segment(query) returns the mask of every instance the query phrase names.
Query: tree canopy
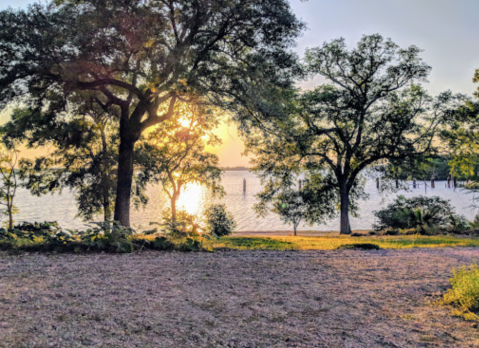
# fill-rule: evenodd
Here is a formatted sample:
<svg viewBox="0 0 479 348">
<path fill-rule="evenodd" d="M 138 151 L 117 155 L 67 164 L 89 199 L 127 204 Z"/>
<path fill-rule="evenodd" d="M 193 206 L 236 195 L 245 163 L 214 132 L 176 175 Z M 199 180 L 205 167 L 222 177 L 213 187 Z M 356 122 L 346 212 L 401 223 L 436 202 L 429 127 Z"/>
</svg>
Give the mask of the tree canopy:
<svg viewBox="0 0 479 348">
<path fill-rule="evenodd" d="M 32 114 L 53 119 L 68 108 L 71 98 L 77 99 L 79 94 L 87 91 L 91 93 L 90 100 L 119 120 L 119 151 L 118 180 L 114 219 L 128 226 L 132 182 L 134 145 L 146 129 L 173 117 L 177 101 L 186 102 L 203 95 L 206 100 L 234 110 L 244 100 L 243 95 L 253 86 L 269 83 L 285 85 L 290 82 L 289 73 L 281 73 L 294 66 L 295 59 L 289 49 L 304 26 L 291 11 L 286 0 L 162 0 L 158 1 L 138 0 L 63 0 L 44 5 L 36 4 L 23 11 L 8 10 L 0 12 L 0 107 L 17 101 L 32 109 Z"/>
<path fill-rule="evenodd" d="M 141 172 L 139 180 L 146 183 L 151 182 L 160 183 L 170 199 L 172 217 L 175 221 L 177 213 L 176 204 L 183 190 L 187 189 L 187 185 L 196 184 L 204 186 L 216 194 L 220 195 L 224 194 L 223 188 L 220 184 L 222 171 L 218 165 L 219 160 L 216 155 L 206 150 L 207 146 L 216 146 L 222 142 L 214 133 L 218 125 L 218 115 L 208 110 L 203 110 L 200 104 L 183 104 L 181 110 L 181 117 L 176 117 L 164 122 L 156 127 L 142 143 L 139 150 L 141 154 L 138 158 Z"/>
<path fill-rule="evenodd" d="M 240 119 L 248 150 L 255 155 L 254 165 L 257 171 L 261 172 L 265 181 L 288 182 L 295 173 L 312 170 L 329 172 L 332 178 L 330 182 L 339 192 L 341 217 L 341 233 L 350 233 L 349 215 L 350 193 L 360 189 L 359 180 L 361 172 L 369 166 L 407 159 L 426 153 L 431 149 L 436 131 L 442 119 L 456 107 L 458 98 L 450 92 L 445 92 L 435 98 L 430 97 L 418 84 L 428 76 L 430 69 L 419 57 L 420 50 L 414 46 L 404 49 L 379 35 L 363 36 L 354 49 L 347 49 L 344 39 L 335 40 L 320 47 L 307 50 L 303 69 L 312 76 L 321 75 L 327 83 L 305 92 L 289 91 L 277 94 L 282 102 L 275 106 L 267 105 L 253 117 L 244 116 Z"/>
</svg>

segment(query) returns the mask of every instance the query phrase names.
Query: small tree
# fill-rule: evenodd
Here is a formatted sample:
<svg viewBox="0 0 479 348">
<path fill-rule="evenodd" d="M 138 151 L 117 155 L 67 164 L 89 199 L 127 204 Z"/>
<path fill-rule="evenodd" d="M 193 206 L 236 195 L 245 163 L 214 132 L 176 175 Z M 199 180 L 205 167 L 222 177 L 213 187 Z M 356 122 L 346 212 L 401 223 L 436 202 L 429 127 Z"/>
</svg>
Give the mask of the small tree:
<svg viewBox="0 0 479 348">
<path fill-rule="evenodd" d="M 8 228 L 13 229 L 13 216 L 16 211 L 16 208 L 13 203 L 19 185 L 18 181 L 16 168 L 19 156 L 19 152 L 14 149 L 8 149 L 4 147 L 0 153 L 0 173 L 1 177 L 0 196 L 0 205 L 6 206 L 4 214 L 8 216 Z"/>
<path fill-rule="evenodd" d="M 213 132 L 218 124 L 217 116 L 209 110 L 204 110 L 199 103 L 191 104 L 183 104 L 179 111 L 181 115 L 164 122 L 153 131 L 142 145 L 140 152 L 142 156 L 138 159 L 143 166 L 143 172 L 139 175 L 142 182 L 153 182 L 160 183 L 170 199 L 172 220 L 176 220 L 177 210 L 177 202 L 186 186 L 194 183 L 205 186 L 215 194 L 224 194 L 223 188 L 220 184 L 222 171 L 218 166 L 219 157 L 206 151 L 206 145 L 213 146 L 218 145 L 221 141 Z"/>
<path fill-rule="evenodd" d="M 308 212 L 309 208 L 308 204 L 304 200 L 301 192 L 290 190 L 292 191 L 285 191 L 278 195 L 275 199 L 273 203 L 273 207 L 272 212 L 277 213 L 284 222 L 293 224 L 294 233 L 295 237 L 297 234 L 297 228 Z"/>
<path fill-rule="evenodd" d="M 330 178 L 317 174 L 308 177 L 304 182 L 304 186 L 299 191 L 292 189 L 292 185 L 281 186 L 275 188 L 272 182 L 268 186 L 263 192 L 259 194 L 260 202 L 254 207 L 260 216 L 265 216 L 270 211 L 279 215 L 281 220 L 286 223 L 292 223 L 295 237 L 297 234 L 297 229 L 300 223 L 304 221 L 311 225 L 317 223 L 322 223 L 335 215 L 335 202 L 337 202 L 337 196 L 335 190 L 327 183 Z"/>
<path fill-rule="evenodd" d="M 236 226 L 236 223 L 233 216 L 227 209 L 225 204 L 211 204 L 206 208 L 204 213 L 207 227 L 210 233 L 220 237 L 230 235 L 233 231 Z"/>
</svg>

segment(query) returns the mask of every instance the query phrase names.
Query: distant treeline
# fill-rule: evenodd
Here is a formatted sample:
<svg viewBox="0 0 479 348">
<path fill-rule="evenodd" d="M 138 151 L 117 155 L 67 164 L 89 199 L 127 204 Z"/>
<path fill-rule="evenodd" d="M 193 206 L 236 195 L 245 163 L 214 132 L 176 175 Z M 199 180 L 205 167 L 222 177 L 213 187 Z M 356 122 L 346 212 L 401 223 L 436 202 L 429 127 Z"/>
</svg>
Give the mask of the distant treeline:
<svg viewBox="0 0 479 348">
<path fill-rule="evenodd" d="M 404 162 L 397 166 L 392 164 L 378 168 L 382 172 L 387 176 L 394 179 L 405 180 L 410 180 L 414 179 L 421 180 L 429 180 L 433 178 L 436 180 L 446 180 L 450 177 L 455 177 L 461 180 L 477 178 L 477 174 L 479 170 L 479 166 L 474 168 L 474 173 L 470 173 L 469 175 L 460 174 L 461 171 L 454 167 L 454 159 L 448 156 L 436 156 L 434 157 L 430 157 L 410 162 Z"/>
</svg>

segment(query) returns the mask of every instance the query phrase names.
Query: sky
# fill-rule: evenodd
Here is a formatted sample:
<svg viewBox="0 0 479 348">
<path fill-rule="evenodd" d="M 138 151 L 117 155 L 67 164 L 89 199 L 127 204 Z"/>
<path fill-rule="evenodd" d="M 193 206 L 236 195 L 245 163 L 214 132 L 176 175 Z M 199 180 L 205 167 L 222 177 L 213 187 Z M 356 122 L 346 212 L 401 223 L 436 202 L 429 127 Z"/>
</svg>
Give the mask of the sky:
<svg viewBox="0 0 479 348">
<path fill-rule="evenodd" d="M 291 6 L 296 15 L 307 24 L 307 29 L 299 39 L 295 50 L 301 58 L 306 48 L 321 46 L 325 42 L 342 37 L 351 48 L 364 35 L 379 33 L 402 47 L 415 45 L 423 50 L 421 57 L 432 69 L 428 83 L 424 86 L 434 95 L 449 89 L 456 93 L 471 94 L 479 86 L 472 84 L 473 71 L 479 67 L 479 46 L 478 42 L 479 24 L 477 17 L 479 6 L 479 0 L 311 0 L 304 2 L 297 0 L 291 0 Z M 241 156 L 243 146 L 233 125 L 223 124 L 218 132 L 223 141 L 223 145 L 213 151 L 219 155 L 221 166 L 248 166 L 248 157 Z M 0 9 L 25 7 L 34 1 L 24 0 L 9 1 L 0 0 Z M 309 89 L 321 83 L 320 79 L 316 78 L 310 81 L 302 82 L 301 87 Z"/>
</svg>

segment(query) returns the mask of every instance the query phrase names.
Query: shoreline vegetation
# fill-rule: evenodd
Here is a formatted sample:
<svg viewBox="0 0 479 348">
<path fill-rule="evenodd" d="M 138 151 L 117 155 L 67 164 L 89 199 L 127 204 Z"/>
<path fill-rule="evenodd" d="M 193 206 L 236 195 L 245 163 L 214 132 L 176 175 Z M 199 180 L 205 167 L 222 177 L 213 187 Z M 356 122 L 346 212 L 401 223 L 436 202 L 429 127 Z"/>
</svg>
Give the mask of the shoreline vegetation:
<svg viewBox="0 0 479 348">
<path fill-rule="evenodd" d="M 0 250 L 15 252 L 57 252 L 88 253 L 93 252 L 126 253 L 139 252 L 149 250 L 203 251 L 209 252 L 235 250 L 270 250 L 274 251 L 293 250 L 335 250 L 344 248 L 361 249 L 400 249 L 423 248 L 465 247 L 479 247 L 479 237 L 477 233 L 465 234 L 454 234 L 446 233 L 429 236 L 417 234 L 401 235 L 369 235 L 370 231 L 353 231 L 352 235 L 342 235 L 337 231 L 322 232 L 316 231 L 299 231 L 295 237 L 292 231 L 233 232 L 230 236 L 213 237 L 207 234 L 192 236 L 171 235 L 166 233 L 156 232 L 136 233 L 132 231 L 128 233 L 114 226 L 109 230 L 103 227 L 76 233 L 72 231 L 52 230 L 22 231 L 18 230 L 8 232 L 4 229 L 0 236 Z"/>
</svg>

